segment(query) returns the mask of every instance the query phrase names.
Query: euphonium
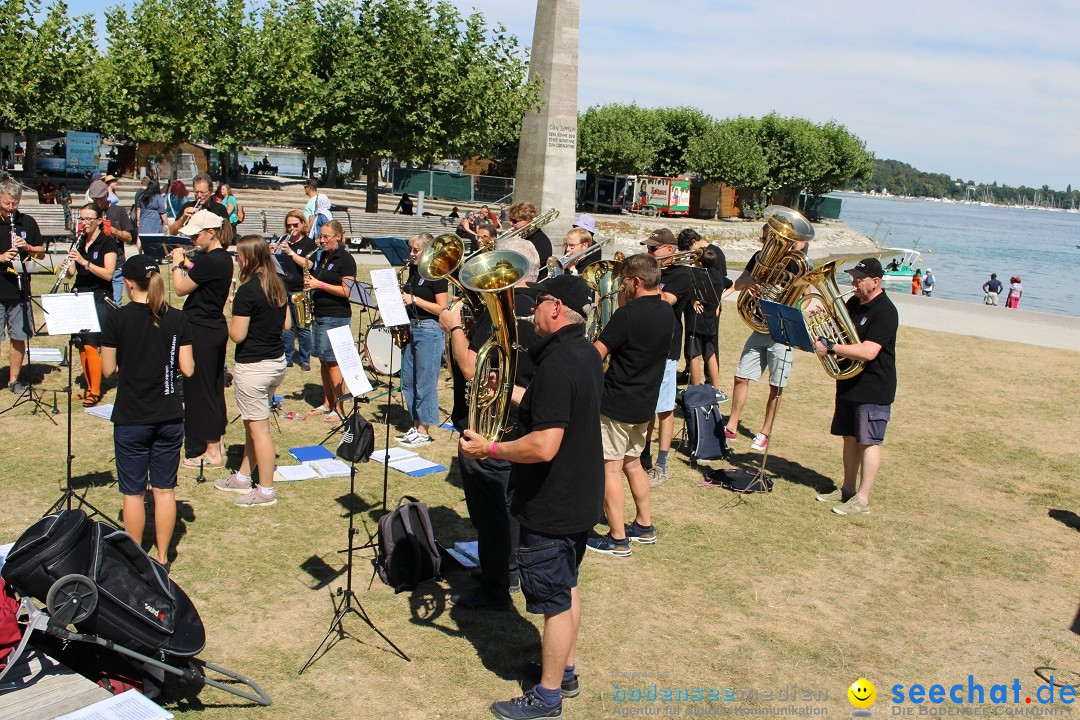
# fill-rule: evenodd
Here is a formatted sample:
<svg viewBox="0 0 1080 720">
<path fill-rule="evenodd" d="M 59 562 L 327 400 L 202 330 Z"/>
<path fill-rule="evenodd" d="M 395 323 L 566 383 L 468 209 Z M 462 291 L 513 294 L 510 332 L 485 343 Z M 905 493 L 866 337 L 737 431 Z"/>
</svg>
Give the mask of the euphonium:
<svg viewBox="0 0 1080 720">
<path fill-rule="evenodd" d="M 581 277 L 598 296 L 598 301 L 591 311 L 586 324 L 586 335 L 594 342 L 607 324 L 618 305 L 618 296 L 622 288 L 622 271 L 624 254 L 620 251 L 615 253 L 613 260 L 603 260 L 591 264 L 582 271 Z"/>
<path fill-rule="evenodd" d="M 566 273 L 568 268 L 578 262 L 583 258 L 601 249 L 612 241 L 612 238 L 608 237 L 596 243 L 590 244 L 587 248 L 572 254 L 559 258 L 549 257 L 547 261 L 547 277 L 549 278 Z"/>
<path fill-rule="evenodd" d="M 793 248 L 797 242 L 809 242 L 814 236 L 814 228 L 800 213 L 783 206 L 774 205 L 766 208 L 765 213 L 768 232 L 751 275 L 761 287 L 759 291 L 748 289 L 742 291 L 737 301 L 737 308 L 741 318 L 755 332 L 769 333 L 768 325 L 760 307 L 760 300 L 764 299 L 795 307 L 804 286 L 795 281 L 810 272 L 811 267 L 804 253 Z M 789 270 L 788 265 L 794 263 L 795 269 Z"/>
<path fill-rule="evenodd" d="M 468 424 L 470 429 L 490 441 L 499 440 L 505 428 L 511 406 L 511 398 L 516 373 L 518 344 L 517 321 L 514 310 L 514 287 L 528 271 L 529 264 L 526 256 L 514 251 L 491 251 L 474 258 L 461 269 L 460 283 L 481 298 L 491 319 L 493 330 L 492 335 L 477 352 L 473 377 L 468 390 Z M 494 373 L 496 377 L 494 394 L 489 393 L 489 373 Z"/>
<path fill-rule="evenodd" d="M 800 302 L 809 335 L 814 340 L 823 337 L 838 344 L 855 344 L 861 342 L 843 299 L 848 293 L 842 293 L 837 286 L 835 275 L 840 260 L 834 260 L 810 272 L 797 282 L 801 292 L 808 285 L 812 291 L 802 296 Z M 864 362 L 832 355 L 818 356 L 827 374 L 836 379 L 846 379 L 858 375 L 864 368 Z"/>
<path fill-rule="evenodd" d="M 470 328 L 474 319 L 484 310 L 484 302 L 478 293 L 465 287 L 458 279 L 458 270 L 467 262 L 490 250 L 494 247 L 493 243 L 483 245 L 474 253 L 466 257 L 463 240 L 454 234 L 448 233 L 437 237 L 428 244 L 419 255 L 416 262 L 418 273 L 427 280 L 447 280 L 454 288 L 461 301 L 465 302 L 465 310 L 462 314 L 462 321 L 466 329 Z"/>
</svg>

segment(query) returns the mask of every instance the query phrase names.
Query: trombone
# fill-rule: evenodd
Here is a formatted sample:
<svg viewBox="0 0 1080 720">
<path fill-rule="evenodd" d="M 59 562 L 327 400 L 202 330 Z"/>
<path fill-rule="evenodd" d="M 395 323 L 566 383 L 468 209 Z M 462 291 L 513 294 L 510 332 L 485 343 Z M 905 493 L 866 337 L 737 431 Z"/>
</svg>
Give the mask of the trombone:
<svg viewBox="0 0 1080 720">
<path fill-rule="evenodd" d="M 595 243 L 591 244 L 586 248 L 573 254 L 566 255 L 560 258 L 549 257 L 547 261 L 547 274 L 548 278 L 567 273 L 569 267 L 574 265 L 587 256 L 601 249 L 612 242 L 613 239 L 609 237 Z"/>
<path fill-rule="evenodd" d="M 677 266 L 695 266 L 703 253 L 703 249 L 692 249 L 685 251 L 677 252 L 667 256 L 656 258 L 661 269 Z"/>
</svg>

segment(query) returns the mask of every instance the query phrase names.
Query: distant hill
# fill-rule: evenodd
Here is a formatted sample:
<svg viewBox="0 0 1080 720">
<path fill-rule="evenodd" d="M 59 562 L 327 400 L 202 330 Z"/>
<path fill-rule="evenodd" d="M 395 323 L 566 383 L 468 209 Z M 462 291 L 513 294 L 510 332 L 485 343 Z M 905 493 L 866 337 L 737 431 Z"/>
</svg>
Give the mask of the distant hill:
<svg viewBox="0 0 1080 720">
<path fill-rule="evenodd" d="M 942 173 L 926 173 L 898 160 L 886 159 L 875 159 L 873 163 L 873 174 L 869 180 L 856 182 L 846 189 L 856 191 L 885 193 L 921 197 L 948 198 L 958 200 L 970 200 L 1010 205 L 1020 204 L 1067 208 L 1080 205 L 1080 191 L 1073 191 L 1070 185 L 1064 191 L 1051 190 L 1046 184 L 1040 188 L 1018 187 L 999 185 L 995 182 L 988 184 L 951 177 Z"/>
</svg>

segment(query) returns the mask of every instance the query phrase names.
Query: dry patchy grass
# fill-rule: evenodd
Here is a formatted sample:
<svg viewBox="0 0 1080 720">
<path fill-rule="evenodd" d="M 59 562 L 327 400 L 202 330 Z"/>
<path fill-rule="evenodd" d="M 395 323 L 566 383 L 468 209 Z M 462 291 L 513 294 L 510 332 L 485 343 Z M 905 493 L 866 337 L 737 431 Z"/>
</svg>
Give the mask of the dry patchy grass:
<svg viewBox="0 0 1080 720">
<path fill-rule="evenodd" d="M 889 431 L 884 464 L 870 517 L 841 518 L 812 497 L 831 488 L 840 471 L 840 442 L 827 434 L 834 389 L 814 358 L 800 354 L 776 426 L 768 468 L 778 476 L 774 493 L 747 497 L 695 486 L 700 476 L 681 456 L 671 458 L 671 481 L 652 495 L 659 542 L 624 560 L 588 554 L 582 568 L 584 614 L 578 657 L 584 693 L 563 706 L 567 718 L 592 718 L 613 713 L 612 672 L 656 671 L 670 687 L 803 688 L 827 691 L 830 711 L 847 713 L 846 687 L 861 675 L 878 684 L 881 708 L 892 683 L 959 681 L 971 673 L 988 684 L 1019 678 L 1034 688 L 1033 666 L 1047 662 L 1078 669 L 1077 636 L 1068 630 L 1077 612 L 1077 458 L 1071 438 L 1080 421 L 1076 399 L 1080 354 L 903 328 L 899 344 L 900 389 Z M 174 576 L 199 607 L 209 639 L 202 657 L 252 676 L 273 696 L 273 707 L 252 711 L 232 696 L 211 689 L 171 707 L 182 718 L 484 718 L 490 701 L 517 694 L 518 667 L 538 654 L 540 621 L 525 613 L 520 595 L 511 613 L 479 614 L 448 607 L 449 592 L 469 588 L 468 574 L 448 564 L 444 581 L 398 595 L 377 582 L 368 590 L 370 550 L 358 554 L 356 582 L 362 604 L 376 625 L 413 659 L 405 663 L 355 617 L 345 621 L 349 636 L 335 642 L 302 677 L 296 671 L 322 637 L 331 619 L 349 507 L 355 511 L 364 539 L 375 524 L 382 498 L 381 466 L 373 463 L 358 467 L 357 497 L 349 499 L 347 479 L 278 486 L 280 502 L 272 508 L 235 509 L 232 496 L 183 474 Z M 19 408 L 0 417 L 0 432 L 8 439 L 0 463 L 3 510 L 0 541 L 11 541 L 57 498 L 64 475 L 64 428 Z M 472 536 L 449 433 L 441 430 L 423 455 L 452 467 L 450 473 L 415 479 L 391 472 L 389 497 L 414 494 L 429 504 L 443 544 Z M 75 483 L 90 501 L 116 517 L 121 503 L 112 475 L 111 425 L 76 411 L 74 418 Z M 281 458 L 288 446 L 318 443 L 328 429 L 322 422 L 283 421 L 274 436 Z M 734 460 L 741 466 L 757 460 L 747 447 L 763 411 L 765 388 L 753 386 Z M 722 367 L 728 376 L 747 332 L 730 309 L 721 323 Z M 305 410 L 319 375 L 292 369 L 284 388 L 287 410 Z M 49 391 L 63 387 L 65 374 L 49 369 L 40 385 Z M 240 423 L 228 427 L 228 444 L 242 443 Z M 362 409 L 375 420 L 385 408 L 378 401 Z"/>
</svg>

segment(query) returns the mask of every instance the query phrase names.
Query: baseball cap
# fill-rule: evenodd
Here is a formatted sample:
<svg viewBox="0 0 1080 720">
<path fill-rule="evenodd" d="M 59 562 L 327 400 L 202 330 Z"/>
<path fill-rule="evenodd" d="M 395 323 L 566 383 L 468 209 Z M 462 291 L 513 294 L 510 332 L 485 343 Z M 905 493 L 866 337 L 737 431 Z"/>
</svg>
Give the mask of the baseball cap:
<svg viewBox="0 0 1080 720">
<path fill-rule="evenodd" d="M 666 228 L 659 228 L 652 231 L 648 238 L 640 244 L 652 247 L 657 247 L 665 245 L 671 245 L 676 246 L 677 242 L 675 237 L 671 231 Z"/>
<path fill-rule="evenodd" d="M 853 276 L 860 277 L 874 277 L 879 278 L 883 277 L 883 272 L 882 267 L 878 259 L 872 257 L 860 260 L 854 267 L 845 271 Z"/>
<path fill-rule="evenodd" d="M 586 230 L 591 234 L 595 234 L 596 229 L 595 220 L 590 214 L 581 214 L 576 220 L 573 225 L 575 227 L 579 227 Z"/>
<path fill-rule="evenodd" d="M 135 281 L 143 282 L 148 279 L 150 273 L 155 272 L 159 272 L 159 268 L 155 261 L 145 254 L 138 254 L 127 258 L 122 267 L 122 277 Z"/>
<path fill-rule="evenodd" d="M 223 219 L 214 213 L 207 210 L 200 210 L 192 215 L 191 219 L 183 227 L 179 229 L 179 233 L 189 236 L 194 236 L 206 229 L 216 229 L 222 227 Z"/>
<path fill-rule="evenodd" d="M 95 199 L 108 197 L 109 191 L 107 184 L 102 180 L 98 179 L 93 181 L 90 185 L 87 192 L 88 197 Z"/>
<path fill-rule="evenodd" d="M 580 276 L 568 274 L 564 274 L 546 279 L 540 282 L 529 282 L 526 286 L 539 292 L 548 294 L 562 301 L 564 305 L 583 316 L 587 316 L 588 306 L 593 305 L 594 297 L 593 292 Z"/>
</svg>

